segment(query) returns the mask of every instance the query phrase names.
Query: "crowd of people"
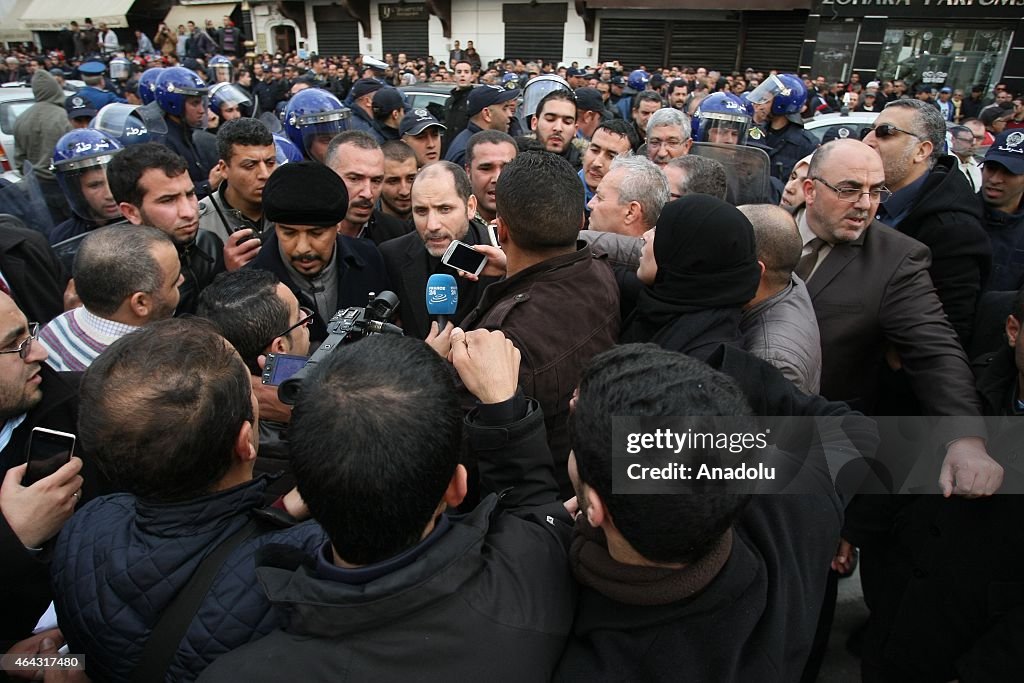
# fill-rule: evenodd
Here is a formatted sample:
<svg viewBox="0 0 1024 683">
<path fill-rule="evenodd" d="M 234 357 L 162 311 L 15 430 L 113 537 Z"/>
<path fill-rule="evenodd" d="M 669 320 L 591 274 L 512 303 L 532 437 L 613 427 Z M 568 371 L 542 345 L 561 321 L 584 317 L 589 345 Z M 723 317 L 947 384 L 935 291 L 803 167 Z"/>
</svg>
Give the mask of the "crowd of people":
<svg viewBox="0 0 1024 683">
<path fill-rule="evenodd" d="M 22 181 L 0 188 L 0 542 L 3 548 L 2 676 L 56 680 L 584 680 L 815 681 L 825 656 L 839 584 L 858 568 L 870 617 L 850 643 L 866 681 L 1016 681 L 1024 658 L 1021 492 L 1012 438 L 985 419 L 1024 414 L 1024 110 L 1002 83 L 989 97 L 897 82 L 835 83 L 810 75 L 607 63 L 594 68 L 511 59 L 482 64 L 471 41 L 442 61 L 395 56 L 243 55 L 239 29 L 224 25 L 140 33 L 127 53 L 102 30 L 72 25 L 57 52 L 7 54 L 4 80 L 29 82 L 36 100 L 13 129 Z M 800 495 L 755 495 L 726 488 L 638 494 L 621 489 L 620 419 L 684 417 L 714 432 L 732 419 L 820 418 L 843 427 L 808 440 L 783 431 L 771 443 L 799 472 Z M 929 418 L 926 485 L 906 494 L 898 457 L 873 415 Z M 840 123 L 820 140 L 803 127 L 814 115 L 843 110 L 878 112 L 862 138 Z M 399 86 L 423 80 L 452 84 L 444 108 L 410 107 Z M 307 359 L 297 396 L 287 397 L 272 380 L 276 364 Z M 46 438 L 73 442 L 73 456 L 34 476 Z M 458 242 L 480 257 L 475 271 L 448 265 Z M 859 479 L 830 469 L 835 457 L 852 462 Z M 67 97 L 64 82 L 81 76 L 87 86 Z M 729 455 L 712 449 L 694 456 L 715 463 Z M 437 312 L 439 281 L 451 308 Z"/>
</svg>

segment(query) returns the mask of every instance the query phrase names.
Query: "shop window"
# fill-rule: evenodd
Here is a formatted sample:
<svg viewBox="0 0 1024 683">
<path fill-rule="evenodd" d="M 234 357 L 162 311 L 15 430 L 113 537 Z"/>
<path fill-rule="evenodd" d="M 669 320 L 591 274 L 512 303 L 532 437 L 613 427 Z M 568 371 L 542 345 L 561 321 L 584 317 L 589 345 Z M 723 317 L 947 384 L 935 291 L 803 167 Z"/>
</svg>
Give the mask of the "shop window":
<svg viewBox="0 0 1024 683">
<path fill-rule="evenodd" d="M 1004 29 L 984 28 L 922 27 L 893 27 L 886 30 L 878 71 L 878 78 L 888 80 L 903 79 L 911 89 L 918 85 L 947 86 L 967 92 L 973 84 L 991 85 L 994 75 L 1000 73 L 1012 32 Z"/>
</svg>

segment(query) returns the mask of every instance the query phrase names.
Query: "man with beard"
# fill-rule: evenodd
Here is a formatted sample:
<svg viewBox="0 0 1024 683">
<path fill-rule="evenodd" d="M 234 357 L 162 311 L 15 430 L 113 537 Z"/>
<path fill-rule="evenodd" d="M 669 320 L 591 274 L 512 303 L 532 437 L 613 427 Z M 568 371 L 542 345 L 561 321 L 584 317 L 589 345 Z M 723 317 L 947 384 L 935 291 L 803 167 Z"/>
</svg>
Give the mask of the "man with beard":
<svg viewBox="0 0 1024 683">
<path fill-rule="evenodd" d="M 407 144 L 399 140 L 385 142 L 381 147 L 384 157 L 384 177 L 380 200 L 378 207 L 382 214 L 407 222 L 411 219 L 411 192 L 418 168 L 414 150 Z"/>
<path fill-rule="evenodd" d="M 477 201 L 471 190 L 470 179 L 462 168 L 447 160 L 425 166 L 416 178 L 412 191 L 412 211 L 416 232 L 382 244 L 380 249 L 399 300 L 400 323 L 408 337 L 424 338 L 433 330 L 424 295 L 429 277 L 437 272 L 458 276 L 458 271 L 441 263 L 441 258 L 454 239 L 472 245 L 491 245 L 487 226 L 475 220 Z M 474 281 L 458 278 L 458 308 L 450 321 L 457 326 L 466 314 L 475 307 L 486 286 L 496 279 L 490 276 Z"/>
<path fill-rule="evenodd" d="M 384 154 L 379 143 L 372 136 L 362 131 L 350 130 L 337 135 L 330 143 L 325 154 L 324 163 L 342 179 L 347 189 L 348 206 L 346 215 L 338 225 L 338 232 L 349 237 L 368 238 L 377 244 L 406 234 L 413 229 L 407 223 L 388 215 L 375 208 L 381 196 L 385 172 Z"/>
<path fill-rule="evenodd" d="M 310 339 L 317 345 L 327 337 L 326 324 L 338 310 L 353 306 L 366 306 L 371 294 L 390 289 L 383 260 L 375 245 L 369 240 L 351 237 L 338 229 L 348 214 L 348 192 L 342 179 L 328 167 L 316 162 L 298 162 L 284 165 L 269 178 L 264 193 L 264 215 L 275 224 L 275 232 L 269 235 L 251 267 L 272 272 L 295 294 L 300 304 L 316 313 L 310 324 Z"/>
<path fill-rule="evenodd" d="M 863 141 L 878 152 L 883 162 L 886 186 L 893 194 L 890 200 L 879 205 L 876 219 L 921 242 L 931 250 L 930 274 L 946 314 L 964 346 L 968 347 L 973 330 L 976 302 L 989 273 L 991 260 L 991 246 L 981 225 L 982 217 L 981 206 L 953 156 L 945 154 L 946 123 L 937 108 L 920 100 L 902 100 L 891 103 L 879 116 Z"/>
<path fill-rule="evenodd" d="M 570 91 L 559 89 L 551 92 L 540 101 L 532 121 L 532 126 L 538 141 L 543 144 L 546 151 L 562 156 L 578 171 L 582 165 L 582 156 L 579 148 L 573 144 L 577 130 L 576 119 L 577 110 L 574 94 Z"/>
<path fill-rule="evenodd" d="M 992 275 L 986 288 L 995 291 L 1004 291 L 1018 289 L 1024 285 L 1024 266 L 1018 257 L 1024 250 L 1024 175 L 1024 131 L 1011 130 L 1000 135 L 986 153 L 981 173 L 982 179 L 980 195 L 984 203 L 985 226 L 993 251 Z"/>
<path fill-rule="evenodd" d="M 184 281 L 180 287 L 180 300 L 176 315 L 194 314 L 200 291 L 211 282 L 218 273 L 225 270 L 223 242 L 214 233 L 199 230 L 199 210 L 195 187 L 189 175 L 186 161 L 165 146 L 155 143 L 131 145 L 115 156 L 108 166 L 107 177 L 111 192 L 126 220 L 133 225 L 148 225 L 161 230 L 173 240 L 178 251 Z"/>
<path fill-rule="evenodd" d="M 477 220 L 484 223 L 492 223 L 497 217 L 496 197 L 496 184 L 504 167 L 518 155 L 518 149 L 513 138 L 509 135 L 500 131 L 481 131 L 470 138 L 466 150 L 466 168 L 477 205 Z"/>
</svg>

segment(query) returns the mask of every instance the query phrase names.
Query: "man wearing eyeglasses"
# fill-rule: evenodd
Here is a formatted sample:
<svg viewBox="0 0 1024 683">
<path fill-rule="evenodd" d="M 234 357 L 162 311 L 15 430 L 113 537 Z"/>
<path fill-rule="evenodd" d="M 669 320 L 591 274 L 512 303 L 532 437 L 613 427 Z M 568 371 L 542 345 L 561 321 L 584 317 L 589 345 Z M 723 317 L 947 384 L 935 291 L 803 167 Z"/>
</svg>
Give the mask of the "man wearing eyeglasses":
<svg viewBox="0 0 1024 683">
<path fill-rule="evenodd" d="M 37 426 L 72 433 L 76 432 L 77 402 L 75 389 L 43 363 L 47 357 L 46 349 L 37 342 L 40 323 L 29 322 L 10 296 L 0 290 L 0 476 L 4 477 L 0 491 L 0 557 L 0 599 L 5 608 L 0 624 L 0 651 L 6 652 L 10 645 L 27 635 L 52 598 L 45 564 L 37 561 L 38 550 L 58 532 L 73 512 L 83 494 L 82 460 L 74 458 L 55 473 L 27 487 L 21 485 L 32 430 Z M 90 477 L 92 486 L 97 485 L 97 477 Z"/>
<path fill-rule="evenodd" d="M 670 108 L 662 108 L 653 113 L 647 123 L 646 136 L 647 155 L 657 166 L 664 167 L 671 160 L 680 156 L 688 154 L 692 144 L 690 119 L 677 110 Z"/>
<path fill-rule="evenodd" d="M 967 347 L 972 336 L 976 303 L 991 268 L 991 248 L 983 228 L 981 205 L 953 156 L 945 154 L 946 123 L 938 109 L 931 104 L 917 100 L 901 100 L 888 105 L 863 141 L 878 152 L 883 162 L 886 186 L 893 194 L 892 198 L 877 208 L 876 219 L 925 244 L 932 251 L 929 272 L 945 312 L 963 345 Z"/>
<path fill-rule="evenodd" d="M 948 131 L 951 139 L 950 144 L 950 151 L 957 158 L 959 169 L 966 177 L 976 192 L 981 186 L 981 167 L 975 157 L 976 143 L 973 131 L 965 125 L 952 126 Z"/>
</svg>

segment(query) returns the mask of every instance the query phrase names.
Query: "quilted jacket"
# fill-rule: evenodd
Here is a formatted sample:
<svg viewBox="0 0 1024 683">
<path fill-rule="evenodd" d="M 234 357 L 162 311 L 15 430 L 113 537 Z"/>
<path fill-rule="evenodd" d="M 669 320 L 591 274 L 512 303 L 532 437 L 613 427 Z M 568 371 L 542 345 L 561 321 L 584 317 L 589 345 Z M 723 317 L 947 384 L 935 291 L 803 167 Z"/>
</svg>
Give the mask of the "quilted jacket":
<svg viewBox="0 0 1024 683">
<path fill-rule="evenodd" d="M 263 478 L 198 499 L 178 504 L 151 504 L 124 493 L 96 498 L 77 512 L 59 535 L 50 569 L 59 624 L 72 652 L 86 654 L 87 674 L 93 680 L 128 682 L 151 630 L 175 595 L 184 587 L 205 556 L 247 522 L 251 511 L 262 506 L 262 495 L 270 480 Z M 320 526 L 310 521 L 290 528 L 265 532 L 246 540 L 228 557 L 180 645 L 167 674 L 166 681 L 191 681 L 219 655 L 265 635 L 280 625 L 257 581 L 253 556 L 259 548 L 276 542 L 312 552 L 327 540 Z"/>
</svg>

